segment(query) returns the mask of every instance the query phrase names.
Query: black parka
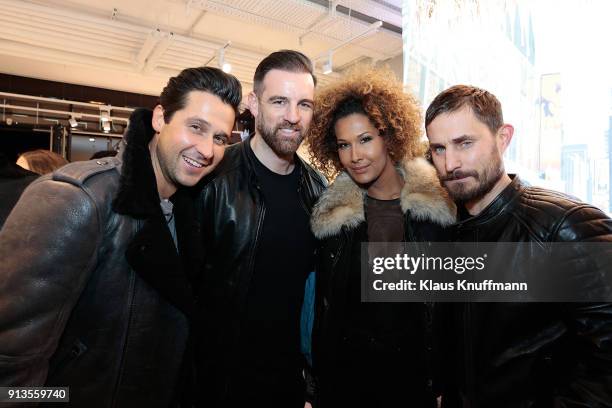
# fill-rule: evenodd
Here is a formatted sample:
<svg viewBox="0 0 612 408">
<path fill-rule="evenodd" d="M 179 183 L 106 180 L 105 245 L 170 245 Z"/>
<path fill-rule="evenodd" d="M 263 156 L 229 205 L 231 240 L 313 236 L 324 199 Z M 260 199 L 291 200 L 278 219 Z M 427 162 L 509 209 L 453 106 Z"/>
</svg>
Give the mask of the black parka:
<svg viewBox="0 0 612 408">
<path fill-rule="evenodd" d="M 343 326 L 348 314 L 348 309 L 358 307 L 348 299 L 349 280 L 359 278 L 358 268 L 362 242 L 367 242 L 367 216 L 364 210 L 365 191 L 359 188 L 346 173 L 342 173 L 322 196 L 314 211 L 311 224 L 316 237 L 320 239 L 319 261 L 316 273 L 315 320 L 313 331 L 313 354 L 314 370 L 318 385 L 318 401 L 321 407 L 330 406 L 329 395 L 337 379 L 336 360 L 343 346 Z M 418 303 L 403 303 L 399 304 L 387 304 L 389 313 L 394 313 L 406 323 L 400 331 L 396 332 L 395 350 L 387 356 L 391 364 L 393 359 L 401 358 L 409 361 L 402 374 L 405 385 L 400 393 L 402 401 L 420 406 L 431 406 L 436 393 L 433 389 L 434 359 L 433 319 L 437 308 L 430 304 Z M 444 228 L 455 221 L 455 207 L 440 184 L 432 166 L 420 158 L 404 162 L 399 170 L 405 182 L 399 199 L 404 217 L 405 242 L 446 241 L 446 232 Z M 355 393 L 375 393 L 380 390 L 355 389 Z M 367 341 L 377 343 L 376 333 L 369 333 Z M 372 378 L 390 373 L 371 373 Z M 358 362 L 364 355 L 354 355 Z M 367 346 L 361 351 L 367 354 Z"/>
</svg>

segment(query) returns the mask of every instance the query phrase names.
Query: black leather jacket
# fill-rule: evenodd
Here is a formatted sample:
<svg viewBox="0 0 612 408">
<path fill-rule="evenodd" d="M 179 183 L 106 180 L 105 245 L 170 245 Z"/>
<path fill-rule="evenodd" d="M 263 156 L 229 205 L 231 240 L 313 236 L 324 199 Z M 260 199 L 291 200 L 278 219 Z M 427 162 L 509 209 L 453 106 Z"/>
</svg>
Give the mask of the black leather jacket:
<svg viewBox="0 0 612 408">
<path fill-rule="evenodd" d="M 240 330 L 241 317 L 249 288 L 260 233 L 266 213 L 266 209 L 254 169 L 250 139 L 226 148 L 224 159 L 214 171 L 202 181 L 197 202 L 197 211 L 205 248 L 205 265 L 197 290 L 201 337 L 198 343 L 198 365 L 201 373 L 200 386 L 204 390 L 203 397 L 212 407 L 222 403 L 226 395 L 228 375 L 232 369 L 232 352 Z M 304 209 L 308 214 L 326 186 L 325 179 L 296 155 L 296 164 L 301 170 L 299 192 Z"/>
<path fill-rule="evenodd" d="M 612 304 L 552 303 L 470 303 L 457 306 L 453 342 L 456 346 L 456 370 L 452 375 L 461 395 L 458 406 L 471 407 L 583 407 L 595 408 L 612 406 Z M 453 240 L 465 242 L 523 242 L 612 241 L 612 221 L 599 209 L 559 193 L 544 189 L 525 186 L 515 176 L 512 183 L 479 215 L 459 223 L 453 229 Z M 507 259 L 521 259 L 528 256 L 517 246 L 516 253 Z"/>
<path fill-rule="evenodd" d="M 150 112 L 137 111 L 131 118 L 128 146 L 121 160 L 114 158 L 72 163 L 33 182 L 26 190 L 0 233 L 0 386 L 70 386 L 70 407 L 168 407 L 179 393 L 181 366 L 189 332 L 188 316 L 192 308 L 190 290 L 183 271 L 192 268 L 190 258 L 179 256 L 161 210 L 151 162 L 146 144 L 152 135 Z M 178 194 L 173 197 L 180 254 L 192 253 L 196 229 L 190 234 L 193 215 L 192 202 L 187 195 Z"/>
<path fill-rule="evenodd" d="M 405 322 L 401 330 L 386 328 L 383 339 L 379 339 L 376 333 L 362 333 L 351 340 L 344 329 L 351 310 L 359 306 L 349 294 L 349 280 L 360 279 L 358 270 L 361 257 L 361 242 L 368 242 L 366 214 L 364 208 L 365 191 L 360 189 L 346 173 L 342 173 L 324 193 L 315 208 L 311 222 L 315 236 L 320 239 L 319 263 L 316 272 L 316 307 L 313 334 L 313 354 L 314 372 L 318 383 L 317 402 L 319 407 L 331 407 L 335 385 L 339 379 L 336 360 L 343 349 L 351 342 L 361 344 L 353 358 L 358 362 L 365 358 L 364 354 L 376 347 L 379 358 L 385 349 L 385 361 L 380 361 L 380 367 L 397 367 L 400 361 L 408 360 L 410 365 L 402 369 L 401 382 L 405 385 L 392 397 L 394 406 L 412 406 L 422 408 L 435 406 L 436 392 L 433 388 L 434 362 L 433 320 L 437 309 L 432 304 L 418 303 L 387 303 L 386 313 L 395 314 Z M 405 162 L 400 170 L 405 182 L 400 199 L 405 219 L 405 242 L 425 242 L 446 241 L 448 237 L 445 228 L 456 221 L 456 208 L 440 184 L 433 167 L 422 158 Z M 381 368 L 379 372 L 371 372 L 372 380 L 386 375 L 397 376 L 397 370 Z M 369 389 L 354 391 L 376 393 L 384 390 Z"/>
</svg>

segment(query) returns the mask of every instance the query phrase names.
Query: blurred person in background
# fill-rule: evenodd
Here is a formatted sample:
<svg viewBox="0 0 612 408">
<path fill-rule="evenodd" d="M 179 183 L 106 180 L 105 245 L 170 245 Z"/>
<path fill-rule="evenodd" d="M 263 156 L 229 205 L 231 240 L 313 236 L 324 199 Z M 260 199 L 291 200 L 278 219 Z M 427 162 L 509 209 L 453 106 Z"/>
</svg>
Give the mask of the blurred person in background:
<svg viewBox="0 0 612 408">
<path fill-rule="evenodd" d="M 27 170 L 34 172 L 40 175 L 50 173 L 59 168 L 69 163 L 65 158 L 58 154 L 49 150 L 37 149 L 38 150 L 29 151 L 22 154 L 18 157 L 16 164 Z"/>
<path fill-rule="evenodd" d="M 0 229 L 25 188 L 40 175 L 25 169 L 19 166 L 9 159 L 2 153 L 0 153 Z"/>
</svg>

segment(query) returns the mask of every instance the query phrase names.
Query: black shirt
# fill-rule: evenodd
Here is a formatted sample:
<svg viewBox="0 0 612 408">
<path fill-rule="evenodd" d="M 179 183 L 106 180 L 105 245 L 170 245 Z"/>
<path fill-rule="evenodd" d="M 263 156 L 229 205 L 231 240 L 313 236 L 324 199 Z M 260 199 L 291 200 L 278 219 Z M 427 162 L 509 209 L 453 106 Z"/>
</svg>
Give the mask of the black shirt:
<svg viewBox="0 0 612 408">
<path fill-rule="evenodd" d="M 252 277 L 247 296 L 247 300 L 239 344 L 239 370 L 245 382 L 256 383 L 260 394 L 263 386 L 292 387 L 300 375 L 303 366 L 300 350 L 300 316 L 306 278 L 314 266 L 315 240 L 309 225 L 310 216 L 301 201 L 298 192 L 301 168 L 298 163 L 289 175 L 280 175 L 269 170 L 252 154 L 256 176 L 265 207 L 264 220 L 259 234 Z"/>
</svg>

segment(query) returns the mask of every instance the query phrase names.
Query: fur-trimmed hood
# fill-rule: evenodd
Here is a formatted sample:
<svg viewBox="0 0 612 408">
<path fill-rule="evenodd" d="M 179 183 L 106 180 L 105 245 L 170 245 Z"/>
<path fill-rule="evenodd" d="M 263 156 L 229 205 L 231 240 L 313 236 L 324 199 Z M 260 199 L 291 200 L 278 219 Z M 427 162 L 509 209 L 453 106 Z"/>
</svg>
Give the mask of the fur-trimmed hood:
<svg viewBox="0 0 612 408">
<path fill-rule="evenodd" d="M 410 212 L 410 217 L 419 221 L 429 221 L 443 226 L 447 226 L 455 223 L 457 210 L 455 205 L 439 182 L 435 169 L 424 158 L 417 158 L 402 162 L 398 169 L 405 180 L 400 196 L 400 202 L 403 213 Z M 313 210 L 311 221 L 311 227 L 314 234 L 317 238 L 322 239 L 338 234 L 343 226 L 353 228 L 365 221 L 364 200 L 367 191 L 360 188 L 350 177 L 346 172 L 342 172 L 328 189 L 324 192 Z"/>
</svg>

